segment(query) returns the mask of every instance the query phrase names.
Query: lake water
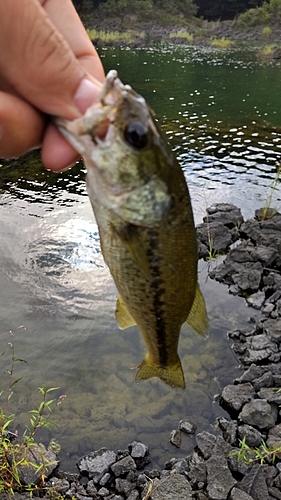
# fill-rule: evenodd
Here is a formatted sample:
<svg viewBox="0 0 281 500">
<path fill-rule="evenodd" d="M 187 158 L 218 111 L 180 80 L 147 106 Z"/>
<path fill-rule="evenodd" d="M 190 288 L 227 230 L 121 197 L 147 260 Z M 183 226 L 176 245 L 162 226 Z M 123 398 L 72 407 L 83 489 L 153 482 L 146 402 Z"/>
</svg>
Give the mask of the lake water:
<svg viewBox="0 0 281 500">
<path fill-rule="evenodd" d="M 0 349 L 7 352 L 1 359 L 4 371 L 9 365 L 9 340 L 14 343 L 16 356 L 29 363 L 16 363 L 15 376 L 24 378 L 14 387 L 10 410 L 16 412 L 16 425 L 20 431 L 28 420 L 28 411 L 37 407 L 40 401 L 38 386 L 61 387 L 54 395 L 67 394 L 63 404 L 55 408 L 52 418 L 59 426 L 38 436 L 46 443 L 53 437 L 61 444 L 62 467 L 75 471 L 75 461 L 85 453 L 106 446 L 114 450 L 123 449 L 136 438 L 150 446 L 152 464 L 161 468 L 169 457 L 189 454 L 194 446 L 194 438 L 186 436 L 179 451 L 169 443 L 169 435 L 181 418 L 187 417 L 197 423 L 198 431 L 207 430 L 214 431 L 215 417 L 223 413 L 213 397 L 240 372 L 226 332 L 245 324 L 249 316 L 258 317 L 258 313 L 246 307 L 243 299 L 229 295 L 225 286 L 207 279 L 207 263 L 199 262 L 199 280 L 207 305 L 210 323 L 209 339 L 202 340 L 185 324 L 182 329 L 179 352 L 182 360 L 187 386 L 185 391 L 173 390 L 157 380 L 135 384 L 133 368 L 143 359 L 145 348 L 137 327 L 120 332 L 114 317 L 116 290 L 100 253 L 98 232 L 86 192 L 84 166 L 80 162 L 69 172 L 58 175 L 45 171 L 37 154 L 33 153 L 19 160 L 3 161 L 0 170 L 0 260 L 1 314 Z M 106 69 L 116 68 L 122 80 L 144 95 L 154 110 L 182 166 L 190 189 L 196 223 L 201 222 L 207 207 L 216 202 L 231 202 L 238 205 L 246 218 L 253 216 L 255 209 L 264 205 L 280 161 L 281 147 L 281 63 L 264 61 L 257 55 L 257 49 L 233 48 L 229 51 L 165 45 L 147 49 L 108 48 L 99 51 Z M 273 205 L 280 209 L 280 193 L 275 191 Z"/>
</svg>

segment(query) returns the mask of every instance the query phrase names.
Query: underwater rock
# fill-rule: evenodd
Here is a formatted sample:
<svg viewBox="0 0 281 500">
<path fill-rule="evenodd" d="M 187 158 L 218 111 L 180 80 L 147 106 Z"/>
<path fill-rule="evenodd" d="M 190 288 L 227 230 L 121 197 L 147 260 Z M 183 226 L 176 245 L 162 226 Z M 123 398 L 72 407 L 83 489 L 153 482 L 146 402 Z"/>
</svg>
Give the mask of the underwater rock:
<svg viewBox="0 0 281 500">
<path fill-rule="evenodd" d="M 187 434 L 194 434 L 196 430 L 196 426 L 197 427 L 195 423 L 187 419 L 182 419 L 179 423 L 179 430 Z"/>
<path fill-rule="evenodd" d="M 171 444 L 172 444 L 178 448 L 180 448 L 181 442 L 181 434 L 179 430 L 173 430 L 170 435 L 170 440 Z"/>
</svg>

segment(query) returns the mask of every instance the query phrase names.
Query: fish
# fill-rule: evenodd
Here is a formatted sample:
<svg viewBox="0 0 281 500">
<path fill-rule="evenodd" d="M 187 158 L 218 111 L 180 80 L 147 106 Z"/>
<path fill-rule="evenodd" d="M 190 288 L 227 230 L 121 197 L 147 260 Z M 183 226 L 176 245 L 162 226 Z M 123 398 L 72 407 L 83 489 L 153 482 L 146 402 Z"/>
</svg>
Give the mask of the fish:
<svg viewBox="0 0 281 500">
<path fill-rule="evenodd" d="M 55 122 L 61 133 L 83 158 L 87 172 L 87 189 L 99 230 L 102 254 L 113 278 L 119 295 L 117 301 L 115 314 L 119 327 L 125 329 L 134 325 L 139 327 L 147 348 L 146 358 L 137 366 L 136 381 L 157 377 L 172 387 L 185 389 L 184 375 L 178 352 L 178 347 L 181 327 L 186 321 L 199 335 L 206 336 L 208 323 L 205 301 L 198 285 L 197 270 L 197 238 L 189 192 L 183 172 L 170 147 L 162 134 L 154 115 L 144 98 L 127 85 L 122 83 L 114 69 L 107 74 L 98 102 L 91 105 L 81 117 L 71 121 L 56 117 Z"/>
</svg>

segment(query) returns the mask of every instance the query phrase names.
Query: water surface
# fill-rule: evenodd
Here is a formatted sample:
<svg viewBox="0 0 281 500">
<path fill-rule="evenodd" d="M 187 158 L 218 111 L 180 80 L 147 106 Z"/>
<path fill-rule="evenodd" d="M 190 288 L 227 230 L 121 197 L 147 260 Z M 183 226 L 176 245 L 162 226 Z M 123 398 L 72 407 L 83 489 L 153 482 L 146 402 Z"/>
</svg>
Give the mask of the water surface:
<svg viewBox="0 0 281 500">
<path fill-rule="evenodd" d="M 197 423 L 199 430 L 214 430 L 215 417 L 223 413 L 213 397 L 240 372 L 232 352 L 226 331 L 245 325 L 249 315 L 258 316 L 256 312 L 247 308 L 243 299 L 228 295 L 226 287 L 207 278 L 207 266 L 216 264 L 199 263 L 199 281 L 206 300 L 210 323 L 209 339 L 201 339 L 185 324 L 182 329 L 180 350 L 187 386 L 185 391 L 173 390 L 157 380 L 135 384 L 133 369 L 143 358 L 146 349 L 136 326 L 123 332 L 118 329 L 114 316 L 116 290 L 101 255 L 97 228 L 86 192 L 83 165 L 79 164 L 69 172 L 58 175 L 45 171 L 37 154 L 33 153 L 22 159 L 2 163 L 0 174 L 1 249 L 0 254 L 1 320 L 0 339 L 2 351 L 9 351 L 7 344 L 12 339 L 18 357 L 25 359 L 29 364 L 17 364 L 16 373 L 24 378 L 16 385 L 10 410 L 16 410 L 16 423 L 21 430 L 28 419 L 27 411 L 35 408 L 40 400 L 37 386 L 60 387 L 55 395 L 66 394 L 66 399 L 55 410 L 53 418 L 59 426 L 51 432 L 45 431 L 40 437 L 45 443 L 53 436 L 61 443 L 62 467 L 75 471 L 75 461 L 87 452 L 105 445 L 115 450 L 123 448 L 136 437 L 150 446 L 153 465 L 161 467 L 170 456 L 183 456 L 191 452 L 195 442 L 192 437 L 185 436 L 181 450 L 176 450 L 169 442 L 169 435 L 181 418 L 188 417 Z M 159 46 L 153 49 L 102 49 L 101 54 L 106 70 L 117 68 L 123 81 L 130 84 L 146 97 L 157 116 L 182 166 L 190 189 L 196 222 L 201 222 L 207 206 L 215 202 L 234 202 L 241 208 L 245 217 L 253 216 L 254 210 L 264 203 L 280 160 L 280 64 L 262 63 L 254 51 L 242 51 L 235 48 L 229 52 L 188 47 Z M 280 198 L 278 190 L 273 198 L 278 209 Z M 7 367 L 9 355 L 3 357 L 3 368 Z"/>
</svg>

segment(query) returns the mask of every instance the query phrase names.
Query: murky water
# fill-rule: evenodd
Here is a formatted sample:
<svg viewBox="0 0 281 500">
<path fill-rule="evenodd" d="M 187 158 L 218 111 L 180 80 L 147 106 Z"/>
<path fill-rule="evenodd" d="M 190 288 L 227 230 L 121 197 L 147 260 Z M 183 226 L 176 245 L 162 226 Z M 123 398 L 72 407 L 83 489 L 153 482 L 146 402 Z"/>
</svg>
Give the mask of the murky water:
<svg viewBox="0 0 281 500">
<path fill-rule="evenodd" d="M 16 375 L 24 378 L 15 386 L 10 408 L 17 413 L 16 420 L 21 430 L 28 418 L 27 411 L 35 408 L 40 400 L 37 386 L 60 387 L 56 394 L 66 394 L 67 398 L 55 410 L 53 419 L 60 427 L 43 433 L 41 437 L 46 442 L 54 436 L 62 446 L 62 466 L 74 471 L 77 457 L 105 445 L 114 449 L 122 449 L 136 437 L 150 446 L 153 464 L 162 467 L 167 457 L 187 455 L 194 446 L 193 438 L 185 436 L 181 450 L 176 450 L 169 442 L 169 434 L 181 418 L 188 417 L 196 422 L 199 430 L 213 428 L 216 416 L 223 412 L 213 399 L 223 385 L 230 382 L 239 372 L 227 335 L 228 330 L 244 325 L 248 316 L 258 314 L 246 308 L 243 298 L 228 296 L 226 287 L 207 279 L 207 264 L 200 261 L 199 274 L 201 288 L 205 296 L 210 320 L 210 332 L 208 340 L 201 339 L 186 325 L 181 329 L 180 350 L 187 386 L 185 391 L 173 390 L 157 380 L 136 384 L 132 369 L 143 359 L 145 347 L 137 328 L 119 331 L 114 316 L 116 293 L 114 285 L 100 253 L 98 233 L 85 188 L 83 164 L 79 164 L 70 172 L 57 175 L 45 171 L 35 153 L 23 159 L 3 163 L 0 169 L 0 247 L 1 326 L 0 331 L 0 348 L 7 353 L 2 358 L 3 369 L 8 366 L 9 354 L 8 341 L 13 340 L 17 357 L 25 359 L 29 364 L 16 363 Z M 196 222 L 201 222 L 207 206 L 215 202 L 233 202 L 240 206 L 245 217 L 252 216 L 256 207 L 263 206 L 280 160 L 281 145 L 280 64 L 262 63 L 254 50 L 226 52 L 162 46 L 150 50 L 103 49 L 101 53 L 106 69 L 117 68 L 122 79 L 144 95 L 153 107 L 184 170 L 192 198 Z M 281 195 L 276 191 L 273 202 L 278 208 Z"/>
</svg>

